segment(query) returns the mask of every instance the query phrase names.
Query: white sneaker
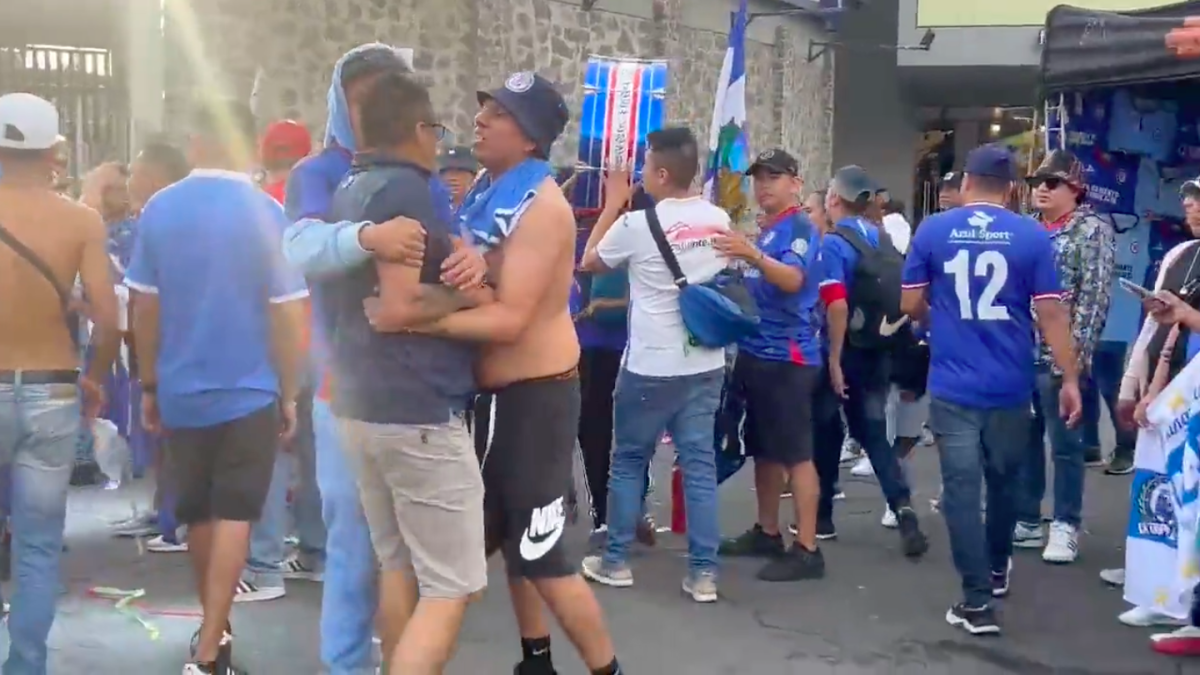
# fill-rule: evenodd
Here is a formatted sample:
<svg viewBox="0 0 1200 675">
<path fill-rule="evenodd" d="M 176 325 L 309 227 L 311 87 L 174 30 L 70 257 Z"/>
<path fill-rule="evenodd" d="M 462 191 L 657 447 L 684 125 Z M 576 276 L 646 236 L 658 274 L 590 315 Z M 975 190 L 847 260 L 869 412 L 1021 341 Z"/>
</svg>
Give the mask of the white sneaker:
<svg viewBox="0 0 1200 675">
<path fill-rule="evenodd" d="M 1152 609 L 1140 607 L 1135 607 L 1118 615 L 1118 620 L 1125 625 L 1135 627 L 1166 626 L 1179 626 L 1186 625 L 1186 621 L 1165 615 Z"/>
<path fill-rule="evenodd" d="M 851 438 L 847 437 L 844 441 L 839 459 L 839 464 L 846 464 L 857 461 L 863 454 L 861 447 Z"/>
<path fill-rule="evenodd" d="M 852 476 L 859 477 L 871 477 L 875 475 L 875 472 L 868 457 L 862 456 L 852 468 L 850 472 Z"/>
<path fill-rule="evenodd" d="M 241 580 L 238 584 L 235 590 L 234 602 L 241 603 L 268 601 L 286 596 L 286 591 L 284 586 L 260 586 L 249 581 Z"/>
<path fill-rule="evenodd" d="M 896 529 L 898 526 L 898 520 L 894 511 L 890 508 L 887 508 L 882 518 L 881 523 L 882 526 L 889 529 Z"/>
<path fill-rule="evenodd" d="M 1055 521 L 1050 524 L 1048 542 L 1043 552 L 1042 558 L 1046 562 L 1058 564 L 1067 564 L 1075 561 L 1078 554 L 1078 536 L 1076 528 L 1066 523 L 1059 521 Z"/>
<path fill-rule="evenodd" d="M 1041 525 L 1032 526 L 1022 523 L 1017 523 L 1014 529 L 1014 534 L 1013 545 L 1017 548 L 1041 548 L 1043 545 L 1043 534 Z"/>
<path fill-rule="evenodd" d="M 1104 569 L 1098 574 L 1103 582 L 1110 585 L 1120 587 L 1124 586 L 1125 580 L 1125 568 L 1112 568 L 1110 569 Z"/>
<path fill-rule="evenodd" d="M 146 541 L 145 547 L 147 551 L 159 553 L 167 553 L 186 552 L 189 550 L 187 541 L 180 539 L 176 542 L 167 541 L 164 536 L 160 535 Z"/>
</svg>

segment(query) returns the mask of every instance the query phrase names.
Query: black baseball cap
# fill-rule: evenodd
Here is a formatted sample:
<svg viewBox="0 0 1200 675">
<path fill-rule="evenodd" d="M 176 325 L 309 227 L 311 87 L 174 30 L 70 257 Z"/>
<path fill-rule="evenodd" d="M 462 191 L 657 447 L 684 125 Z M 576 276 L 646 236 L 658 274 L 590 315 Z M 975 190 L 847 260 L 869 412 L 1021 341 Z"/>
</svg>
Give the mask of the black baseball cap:
<svg viewBox="0 0 1200 675">
<path fill-rule="evenodd" d="M 989 144 L 976 148 L 968 153 L 964 166 L 964 173 L 967 175 L 992 177 L 1011 182 L 1017 181 L 1020 175 L 1017 158 L 1009 148 L 998 145 Z"/>
<path fill-rule="evenodd" d="M 524 71 L 509 75 L 503 86 L 489 91 L 478 91 L 477 96 L 480 105 L 492 99 L 510 114 L 527 138 L 535 144 L 539 156 L 544 159 L 548 157 L 552 145 L 564 131 L 570 118 L 570 114 L 564 98 L 552 82 L 533 72 Z"/>
<path fill-rule="evenodd" d="M 829 186 L 829 191 L 835 195 L 849 202 L 855 202 L 863 198 L 871 198 L 877 193 L 878 185 L 860 165 L 850 165 L 838 169 L 834 174 Z"/>
<path fill-rule="evenodd" d="M 476 173 L 478 170 L 478 164 L 471 148 L 464 146 L 456 146 L 446 150 L 438 157 L 438 167 L 439 171 L 455 170 Z"/>
<path fill-rule="evenodd" d="M 797 160 L 783 148 L 776 148 L 767 150 L 759 154 L 745 172 L 746 176 L 753 176 L 761 170 L 773 174 L 799 176 L 799 165 Z"/>
<path fill-rule="evenodd" d="M 947 172 L 941 179 L 939 190 L 947 190 L 947 189 L 956 191 L 960 189 L 962 181 L 962 172 L 956 171 Z"/>
</svg>

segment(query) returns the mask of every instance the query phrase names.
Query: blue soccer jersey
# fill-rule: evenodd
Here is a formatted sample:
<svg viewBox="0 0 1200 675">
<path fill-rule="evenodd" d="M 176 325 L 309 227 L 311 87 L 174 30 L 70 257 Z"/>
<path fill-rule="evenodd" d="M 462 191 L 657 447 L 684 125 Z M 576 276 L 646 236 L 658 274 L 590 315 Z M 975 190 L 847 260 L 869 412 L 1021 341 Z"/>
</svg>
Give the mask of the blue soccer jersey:
<svg viewBox="0 0 1200 675">
<path fill-rule="evenodd" d="M 1101 340 L 1115 342 L 1130 343 L 1134 341 L 1140 329 L 1142 309 L 1140 299 L 1133 294 L 1119 288 L 1119 279 L 1124 278 L 1142 286 L 1150 266 L 1150 248 L 1151 223 L 1132 216 L 1115 215 L 1113 219 L 1116 236 L 1115 272 L 1112 283 L 1111 302 Z"/>
<path fill-rule="evenodd" d="M 904 289 L 927 288 L 931 358 L 928 390 L 934 397 L 971 408 L 990 409 L 1028 405 L 1035 385 L 1034 355 L 1035 339 L 1031 303 L 1037 300 L 1061 295 L 1050 236 L 1036 221 L 993 204 L 970 204 L 928 217 L 918 228 L 905 262 Z"/>
<path fill-rule="evenodd" d="M 1140 162 L 1138 156 L 1105 152 L 1102 148 L 1096 147 L 1086 152 L 1080 151 L 1077 155 L 1083 169 L 1083 178 L 1087 191 L 1087 200 L 1097 212 L 1105 213 L 1136 214 L 1137 182 L 1139 176 Z"/>
</svg>

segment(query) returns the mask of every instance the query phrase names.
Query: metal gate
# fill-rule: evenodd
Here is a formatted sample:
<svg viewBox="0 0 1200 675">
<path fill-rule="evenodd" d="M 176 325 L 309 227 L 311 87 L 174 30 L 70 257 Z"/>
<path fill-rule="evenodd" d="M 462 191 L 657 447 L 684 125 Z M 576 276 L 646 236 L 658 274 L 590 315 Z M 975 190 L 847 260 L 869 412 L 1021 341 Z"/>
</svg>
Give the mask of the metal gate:
<svg viewBox="0 0 1200 675">
<path fill-rule="evenodd" d="M 29 92 L 52 101 L 59 110 L 62 134 L 70 146 L 70 174 L 77 178 L 88 169 L 104 161 L 127 161 L 129 157 L 130 117 L 128 107 L 128 95 L 123 71 L 111 50 L 104 49 L 35 45 L 0 46 L 0 93 Z"/>
</svg>

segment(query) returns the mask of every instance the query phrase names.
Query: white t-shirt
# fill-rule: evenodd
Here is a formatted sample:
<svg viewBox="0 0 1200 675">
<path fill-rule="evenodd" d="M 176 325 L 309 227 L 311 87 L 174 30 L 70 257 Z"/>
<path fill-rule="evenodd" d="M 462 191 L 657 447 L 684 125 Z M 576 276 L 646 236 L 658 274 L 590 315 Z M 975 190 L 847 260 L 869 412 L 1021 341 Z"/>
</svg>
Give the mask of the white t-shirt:
<svg viewBox="0 0 1200 675">
<path fill-rule="evenodd" d="M 912 235 L 912 228 L 904 216 L 898 213 L 887 214 L 883 218 L 883 226 L 897 251 L 902 254 L 906 254 Z"/>
<path fill-rule="evenodd" d="M 628 343 L 624 357 L 624 367 L 634 374 L 658 377 L 690 375 L 723 368 L 725 364 L 724 350 L 705 348 L 691 344 L 683 324 L 678 301 L 679 292 L 650 232 L 644 212 L 631 212 L 618 220 L 597 246 L 597 255 L 611 269 L 628 264 L 630 314 Z M 702 283 L 710 280 L 728 265 L 728 260 L 713 248 L 715 236 L 730 232 L 730 219 L 723 210 L 700 197 L 684 199 L 664 199 L 656 206 L 659 220 L 684 274 L 691 283 Z"/>
</svg>

